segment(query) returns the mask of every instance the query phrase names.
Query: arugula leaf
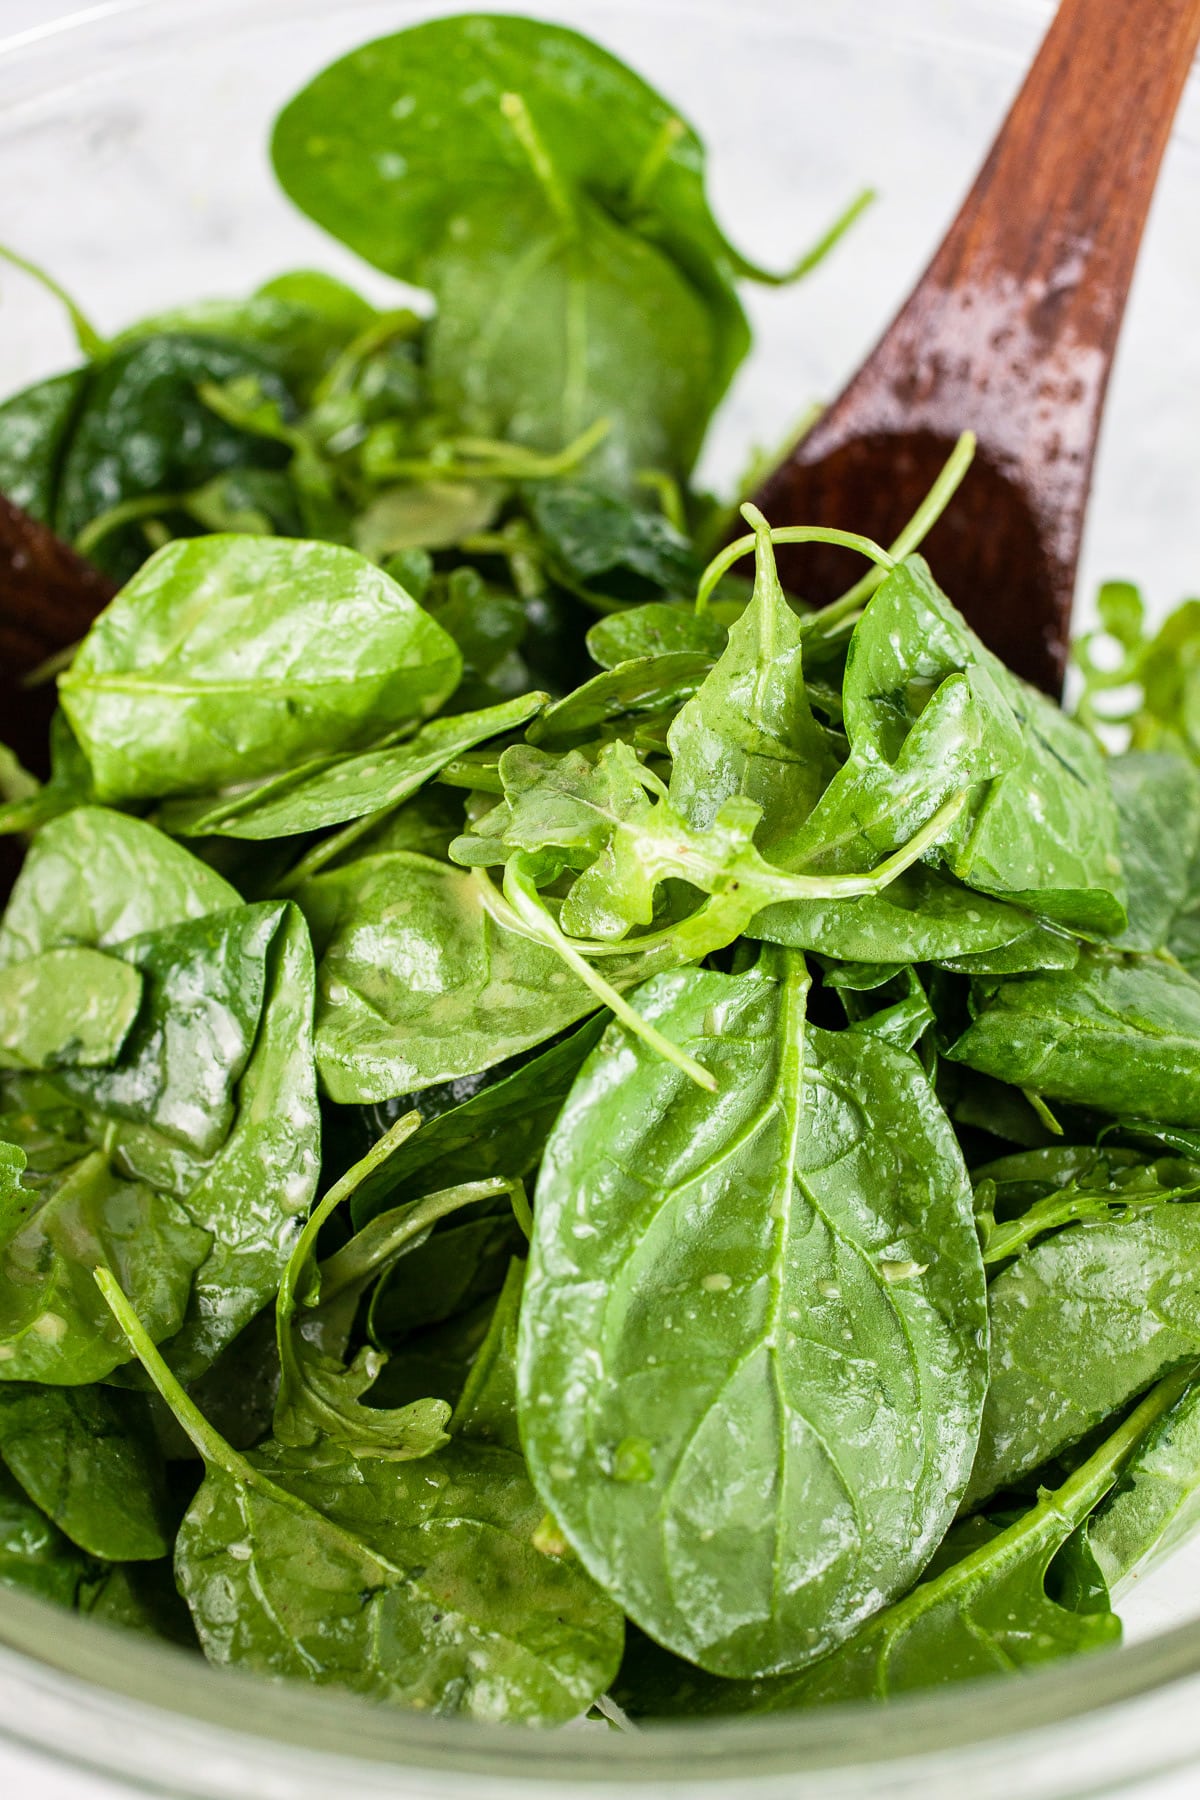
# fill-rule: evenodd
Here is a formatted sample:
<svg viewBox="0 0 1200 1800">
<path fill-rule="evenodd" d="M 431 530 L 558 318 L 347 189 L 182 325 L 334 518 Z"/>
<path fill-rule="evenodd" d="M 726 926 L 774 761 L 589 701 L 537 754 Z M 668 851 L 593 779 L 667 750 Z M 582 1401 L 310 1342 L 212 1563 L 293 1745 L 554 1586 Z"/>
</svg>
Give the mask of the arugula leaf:
<svg viewBox="0 0 1200 1800">
<path fill-rule="evenodd" d="M 0 969 L 0 1068 L 46 1069 L 66 1065 L 96 1066 L 112 1062 L 120 1052 L 136 1016 L 142 997 L 142 979 L 137 969 L 119 958 L 81 948 L 55 950 Z"/>
<path fill-rule="evenodd" d="M 974 1018 L 945 1053 L 952 1059 L 1046 1098 L 1076 1102 L 1110 1114 L 1140 1116 L 1186 1127 L 1200 1125 L 1200 984 L 1180 969 L 1153 957 L 1126 957 L 1085 949 L 1074 969 L 1019 976 L 996 985 L 978 984 L 973 990 Z"/>
<path fill-rule="evenodd" d="M 786 601 L 778 576 L 768 527 L 763 520 L 756 528 L 756 579 L 750 604 L 729 630 L 727 647 L 692 699 L 679 711 L 666 736 L 673 760 L 669 788 L 670 801 L 694 828 L 709 827 L 724 803 L 735 796 L 749 800 L 762 810 L 754 841 L 769 856 L 794 835 L 812 811 L 836 767 L 826 732 L 814 720 L 803 683 L 802 628 Z"/>
<path fill-rule="evenodd" d="M 181 1527 L 176 1550 L 177 1577 L 209 1660 L 348 1687 L 373 1698 L 486 1720 L 528 1719 L 560 1723 L 580 1713 L 604 1690 L 620 1659 L 621 1615 L 570 1558 L 544 1554 L 535 1543 L 542 1510 L 517 1456 L 501 1448 L 462 1441 L 416 1463 L 354 1458 L 328 1444 L 302 1449 L 270 1443 L 243 1458 L 217 1437 L 160 1360 L 117 1284 L 101 1274 L 105 1296 L 158 1389 L 206 1461 L 207 1475 Z"/>
<path fill-rule="evenodd" d="M 0 1381 L 0 1456 L 32 1500 L 76 1544 L 92 1555 L 114 1561 L 147 1561 L 169 1554 L 172 1530 L 162 1459 L 155 1443 L 144 1398 L 99 1387 L 53 1387 Z"/>
<path fill-rule="evenodd" d="M 615 1026 L 582 1070 L 547 1149 L 538 1185 L 518 1362 L 522 1433 L 534 1480 L 551 1513 L 599 1581 L 655 1639 L 713 1671 L 742 1677 L 810 1662 L 914 1578 L 948 1523 L 968 1476 L 986 1380 L 983 1278 L 966 1173 L 948 1125 L 915 1061 L 878 1040 L 805 1027 L 803 963 L 769 951 L 762 967 L 740 977 L 692 971 L 659 978 L 637 993 L 640 1010 L 719 1072 L 719 1099 L 709 1097 Z"/>
<path fill-rule="evenodd" d="M 398 852 L 361 859 L 313 878 L 296 892 L 319 953 L 316 1043 L 319 1068 L 326 1091 L 339 1103 L 379 1100 L 475 1072 L 544 1041 L 595 1007 L 590 993 L 547 948 L 503 926 L 491 912 L 483 889 L 470 875 L 417 855 Z"/>
<path fill-rule="evenodd" d="M 318 753 L 359 747 L 382 731 L 419 720 L 439 706 L 456 686 L 462 662 L 452 641 L 399 587 L 354 552 L 336 545 L 219 535 L 165 546 L 101 615 L 59 685 L 62 702 L 105 800 L 150 798 L 242 781 Z"/>
<path fill-rule="evenodd" d="M 1082 1439 L 1175 1365 L 1198 1354 L 1200 1322 L 1190 1275 L 1200 1251 L 1200 1212 L 1192 1203 L 1167 1203 L 1111 1221 L 1073 1224 L 1032 1245 L 990 1284 L 991 1374 L 977 1456 L 964 1504 L 970 1509 Z"/>
</svg>

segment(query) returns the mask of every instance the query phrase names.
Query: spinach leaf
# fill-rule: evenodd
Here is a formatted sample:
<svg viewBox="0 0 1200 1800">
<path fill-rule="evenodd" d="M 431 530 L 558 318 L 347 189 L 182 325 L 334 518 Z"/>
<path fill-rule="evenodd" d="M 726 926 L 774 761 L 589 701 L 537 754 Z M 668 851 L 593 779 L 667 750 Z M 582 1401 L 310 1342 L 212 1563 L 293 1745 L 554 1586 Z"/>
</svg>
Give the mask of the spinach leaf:
<svg viewBox="0 0 1200 1800">
<path fill-rule="evenodd" d="M 58 534 L 73 542 L 89 527 L 87 552 L 115 579 L 127 580 L 145 558 L 150 544 L 137 525 L 117 525 L 124 504 L 162 497 L 156 517 L 179 518 L 179 500 L 226 470 L 279 468 L 288 458 L 285 450 L 222 419 L 206 405 L 197 390 L 204 383 L 246 379 L 290 415 L 292 398 L 270 363 L 245 344 L 184 333 L 164 333 L 115 349 L 94 364 L 62 451 L 53 523 Z M 97 522 L 111 518 L 114 528 L 98 534 Z"/>
<path fill-rule="evenodd" d="M 69 1608 L 75 1605 L 81 1588 L 93 1567 L 87 1558 L 41 1511 L 0 1463 L 0 1588 L 16 1588 Z"/>
<path fill-rule="evenodd" d="M 983 1255 L 986 1266 L 1002 1263 L 1045 1234 L 1073 1222 L 1120 1220 L 1167 1202 L 1200 1196 L 1200 1163 L 1171 1158 L 1149 1161 L 1139 1152 L 1106 1147 L 1055 1146 L 1017 1153 L 975 1169 L 977 1214 L 984 1231 Z"/>
<path fill-rule="evenodd" d="M 481 710 L 429 721 L 407 742 L 376 747 L 326 764 L 205 800 L 177 802 L 165 808 L 161 820 L 165 829 L 187 836 L 213 834 L 252 839 L 267 839 L 310 832 L 372 815 L 372 822 L 401 803 L 465 750 L 527 724 L 547 702 L 547 695 L 536 693 Z"/>
<path fill-rule="evenodd" d="M 892 571 L 871 598 L 855 630 L 847 662 L 844 692 L 846 728 L 852 744 L 895 760 L 925 715 L 938 688 L 956 673 L 963 673 L 987 710 L 987 744 L 994 755 L 1015 744 L 1016 758 L 977 793 L 941 849 L 951 872 L 968 886 L 1028 908 L 1053 923 L 1083 931 L 1120 931 L 1125 923 L 1116 812 L 1100 753 L 1085 731 L 988 653 L 933 581 L 923 560 L 913 555 Z"/>
<path fill-rule="evenodd" d="M 204 864 L 144 822 L 101 808 L 81 807 L 43 827 L 29 851 L 0 926 L 0 966 L 26 960 L 45 951 L 71 944 L 110 948 L 141 933 L 191 920 L 239 904 L 237 891 Z"/>
<path fill-rule="evenodd" d="M 863 1699 L 885 1700 L 899 1694 L 1042 1663 L 1119 1642 L 1120 1622 L 1094 1594 L 1052 1596 L 1056 1576 L 1051 1564 L 1112 1485 L 1117 1475 L 1192 1379 L 1192 1368 L 1168 1375 L 1056 1492 L 1042 1492 L 1036 1504 L 998 1532 L 992 1527 L 976 1532 L 976 1546 L 897 1602 L 879 1612 L 833 1654 L 795 1676 L 767 1682 L 727 1684 L 694 1697 L 690 1711 L 772 1712 Z M 1083 1599 L 1086 1611 L 1061 1600 Z"/>
<path fill-rule="evenodd" d="M 946 1052 L 953 1060 L 1052 1100 L 1072 1101 L 1111 1114 L 1128 1114 L 1186 1127 L 1200 1125 L 1200 982 L 1155 957 L 1125 957 L 1085 949 L 1073 970 L 1032 974 L 974 988 L 974 1019 Z"/>
<path fill-rule="evenodd" d="M 814 720 L 803 683 L 801 624 L 788 606 L 778 578 L 769 530 L 763 520 L 756 528 L 756 580 L 750 604 L 729 630 L 727 647 L 692 699 L 679 711 L 666 736 L 673 760 L 669 788 L 671 802 L 694 828 L 710 827 L 722 805 L 734 796 L 750 800 L 762 810 L 754 841 L 766 855 L 774 855 L 779 844 L 793 837 L 814 807 L 836 767 L 826 732 Z"/>
<path fill-rule="evenodd" d="M 136 1016 L 142 996 L 142 979 L 137 969 L 119 958 L 81 948 L 54 950 L 0 969 L 0 1068 L 44 1069 L 65 1065 L 95 1066 L 110 1063 L 117 1057 Z"/>
<path fill-rule="evenodd" d="M 528 507 L 549 572 L 556 581 L 586 598 L 598 590 L 605 598 L 636 601 L 656 592 L 691 594 L 701 573 L 691 543 L 666 518 L 615 493 L 572 482 L 554 482 L 530 488 Z"/>
<path fill-rule="evenodd" d="M 623 662 L 641 660 L 664 654 L 697 653 L 715 660 L 725 647 L 728 633 L 709 610 L 698 615 L 692 607 L 661 602 L 650 602 L 604 616 L 587 633 L 588 654 L 606 671 Z"/>
<path fill-rule="evenodd" d="M 607 1685 L 621 1656 L 621 1615 L 570 1558 L 543 1553 L 535 1542 L 543 1511 L 517 1456 L 501 1448 L 464 1440 L 416 1463 L 354 1458 L 330 1445 L 299 1448 L 270 1443 L 243 1458 L 217 1437 L 161 1362 L 116 1283 L 103 1276 L 104 1293 L 155 1384 L 207 1463 L 207 1476 L 179 1530 L 176 1575 L 209 1660 L 348 1687 L 373 1698 L 486 1720 L 531 1719 L 555 1724 L 581 1713 Z"/>
<path fill-rule="evenodd" d="M 520 1456 L 522 1449 L 518 1426 L 518 1403 L 516 1365 L 519 1319 L 526 1267 L 523 1261 L 514 1257 L 496 1303 L 486 1337 L 470 1369 L 450 1425 L 454 1436 L 484 1443 L 494 1443 Z"/>
<path fill-rule="evenodd" d="M 1108 1222 L 1074 1224 L 1032 1245 L 990 1284 L 991 1373 L 978 1450 L 964 1504 L 972 1508 L 1085 1437 L 1175 1365 L 1198 1354 L 1200 1323 L 1195 1272 L 1200 1254 L 1200 1208 L 1186 1203 L 1164 1204 Z"/>
<path fill-rule="evenodd" d="M 1114 1593 L 1118 1593 L 1141 1573 L 1192 1535 L 1200 1521 L 1200 1390 L 1193 1381 L 1152 1426 L 1126 1464 L 1116 1484 L 1089 1521 L 1086 1540 L 1104 1578 Z"/>
<path fill-rule="evenodd" d="M 445 700 L 458 681 L 462 662 L 452 641 L 395 583 L 352 551 L 336 545 L 219 535 L 166 545 L 103 612 L 59 685 L 64 708 L 94 772 L 98 794 L 106 800 L 148 798 L 215 787 L 265 774 L 315 754 L 359 747 L 383 731 L 423 718 Z"/>
<path fill-rule="evenodd" d="M 125 1290 L 136 1297 L 148 1330 L 157 1341 L 172 1336 L 182 1324 L 195 1270 L 209 1252 L 210 1238 L 173 1199 L 114 1174 L 103 1153 L 96 1152 L 69 1168 L 54 1186 L 34 1196 L 34 1206 L 0 1246 L 0 1364 L 4 1379 L 74 1386 L 102 1380 L 129 1359 L 129 1352 L 95 1288 L 92 1271 L 99 1266 L 115 1270 Z"/>
<path fill-rule="evenodd" d="M 967 1179 L 954 1138 L 916 1062 L 879 1040 L 805 1027 L 806 978 L 800 960 L 768 951 L 762 966 L 740 977 L 694 971 L 657 978 L 636 995 L 643 1014 L 698 1054 L 721 1078 L 714 1099 L 614 1026 L 584 1067 L 549 1143 L 539 1182 L 518 1362 L 522 1434 L 538 1491 L 589 1569 L 655 1639 L 715 1672 L 743 1677 L 810 1662 L 914 1578 L 949 1522 L 973 1455 L 986 1378 L 983 1280 Z"/>
<path fill-rule="evenodd" d="M 165 1556 L 171 1548 L 172 1528 L 163 1469 L 143 1397 L 95 1386 L 55 1387 L 0 1381 L 0 1456 L 32 1500 L 75 1543 L 90 1554 L 113 1561 L 143 1561 Z"/>
<path fill-rule="evenodd" d="M 978 973 L 1004 973 L 1046 968 L 1072 968 L 1078 957 L 1078 942 L 1014 905 L 975 892 L 923 863 L 904 871 L 881 892 L 849 899 L 791 900 L 766 907 L 751 920 L 746 935 L 765 941 L 854 961 L 933 962 L 954 967 L 968 958 Z"/>
<path fill-rule="evenodd" d="M 91 770 L 76 741 L 61 709 L 56 709 L 50 723 L 50 778 L 19 795 L 13 794 L 0 809 L 0 835 L 35 832 L 48 821 L 77 806 L 90 804 L 96 799 Z"/>
<path fill-rule="evenodd" d="M 529 740 L 548 751 L 563 751 L 620 733 L 631 736 L 640 727 L 659 730 L 663 714 L 673 717 L 681 706 L 696 693 L 713 664 L 708 651 L 665 652 L 614 666 L 589 680 L 547 708 L 528 730 Z"/>
<path fill-rule="evenodd" d="M 267 984 L 267 959 L 284 914 L 280 902 L 234 909 L 147 934 L 115 947 L 115 955 L 141 974 L 145 995 L 138 1020 L 120 1055 L 109 1067 L 60 1069 L 57 1083 L 69 1096 L 108 1117 L 154 1128 L 204 1157 L 213 1156 L 228 1136 L 234 1118 L 234 1091 L 246 1068 L 258 1030 Z"/>
<path fill-rule="evenodd" d="M 437 1230 L 404 1261 L 383 1274 L 372 1295 L 367 1318 L 368 1332 L 374 1344 L 388 1347 L 405 1342 L 412 1333 L 441 1322 L 473 1306 L 479 1299 L 494 1295 L 502 1282 L 511 1257 L 523 1240 L 510 1206 L 494 1206 L 462 1222 L 450 1221 L 445 1228 Z"/>
<path fill-rule="evenodd" d="M 592 997 L 552 951 L 506 928 L 490 912 L 483 888 L 470 875 L 417 855 L 399 852 L 365 858 L 314 878 L 296 892 L 319 952 L 316 1052 L 325 1089 L 338 1103 L 378 1100 L 476 1072 L 547 1039 L 595 1007 Z"/>
<path fill-rule="evenodd" d="M 395 1150 L 383 1170 L 361 1177 L 350 1204 L 354 1223 L 360 1227 L 398 1199 L 496 1175 L 519 1181 L 531 1174 L 541 1156 L 546 1138 L 580 1068 L 602 1034 L 606 1021 L 600 1017 L 590 1020 L 506 1076 L 423 1124 L 420 1131 Z"/>
<path fill-rule="evenodd" d="M 36 383 L 0 404 L 0 493 L 44 524 L 52 525 L 55 521 L 58 486 L 63 453 L 87 387 L 88 371 L 81 369 Z"/>
<path fill-rule="evenodd" d="M 1121 949 L 1151 952 L 1169 946 L 1177 919 L 1189 900 L 1191 868 L 1200 851 L 1200 771 L 1182 758 L 1165 753 L 1140 753 L 1111 758 L 1107 766 L 1117 808 L 1120 828 L 1120 855 L 1127 889 L 1129 922 L 1124 932 L 1114 940 Z"/>
<path fill-rule="evenodd" d="M 273 159 L 279 182 L 302 210 L 377 266 L 433 291 L 439 304 L 427 351 L 432 405 L 483 434 L 555 451 L 599 417 L 613 421 L 600 466 L 622 486 L 644 467 L 685 473 L 695 458 L 708 418 L 748 345 L 748 331 L 731 282 L 738 263 L 714 224 L 704 199 L 701 142 L 654 92 L 614 58 L 571 31 L 522 18 L 476 16 L 431 21 L 357 50 L 327 69 L 286 107 L 275 125 Z"/>
</svg>

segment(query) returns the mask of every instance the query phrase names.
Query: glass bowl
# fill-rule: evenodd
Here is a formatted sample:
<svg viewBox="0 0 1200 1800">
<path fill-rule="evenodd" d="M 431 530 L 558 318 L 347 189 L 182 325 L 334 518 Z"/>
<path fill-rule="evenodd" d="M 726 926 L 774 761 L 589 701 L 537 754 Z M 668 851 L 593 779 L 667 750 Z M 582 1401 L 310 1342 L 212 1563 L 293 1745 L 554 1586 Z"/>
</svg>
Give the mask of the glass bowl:
<svg viewBox="0 0 1200 1800">
<path fill-rule="evenodd" d="M 382 1709 L 333 1692 L 271 1685 L 0 1592 L 0 1775 L 17 1770 L 37 1800 L 146 1791 L 196 1800 L 325 1800 L 326 1795 L 574 1800 L 603 1795 L 807 1800 L 920 1795 L 926 1800 L 1047 1800 L 1114 1789 L 1200 1760 L 1200 1545 L 1147 1578 L 1126 1612 L 1128 1647 L 1017 1679 L 796 1716 L 619 1733 L 592 1726 L 554 1734 L 492 1729 Z M 756 260 L 785 264 L 863 184 L 879 186 L 882 198 L 834 257 L 800 288 L 748 294 L 757 345 L 715 427 L 701 473 L 728 485 L 753 444 L 779 443 L 813 400 L 834 394 L 922 268 L 997 127 L 1052 8 L 1045 0 L 547 0 L 520 6 L 586 30 L 626 58 L 688 113 L 711 146 L 714 203 L 732 234 Z M 64 16 L 59 0 L 0 0 L 0 156 L 3 241 L 52 269 L 106 331 L 184 298 L 242 292 L 287 266 L 326 266 L 380 295 L 394 291 L 294 212 L 273 185 L 265 150 L 268 125 L 281 101 L 341 50 L 454 6 L 362 0 L 105 0 Z M 1081 582 L 1081 619 L 1099 578 L 1137 578 L 1159 614 L 1200 582 L 1200 331 L 1200 84 L 1193 78 L 1156 200 L 1109 401 Z M 74 351 L 62 316 L 26 278 L 1 270 L 0 394 L 71 363 Z"/>
</svg>

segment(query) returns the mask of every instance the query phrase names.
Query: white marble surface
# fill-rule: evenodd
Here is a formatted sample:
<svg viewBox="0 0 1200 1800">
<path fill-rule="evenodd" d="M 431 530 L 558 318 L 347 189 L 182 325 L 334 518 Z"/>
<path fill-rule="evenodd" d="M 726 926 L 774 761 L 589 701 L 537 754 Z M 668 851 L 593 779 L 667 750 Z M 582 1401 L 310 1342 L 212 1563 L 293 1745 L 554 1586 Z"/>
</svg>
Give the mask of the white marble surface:
<svg viewBox="0 0 1200 1800">
<path fill-rule="evenodd" d="M 1014 27 L 998 58 L 984 67 L 966 45 L 961 0 L 837 0 L 837 27 L 806 65 L 799 99 L 795 66 L 781 71 L 763 15 L 753 0 L 663 0 L 651 10 L 632 0 L 596 0 L 606 40 L 676 95 L 714 144 L 713 185 L 719 211 L 753 255 L 780 263 L 820 228 L 839 201 L 867 181 L 881 185 L 884 198 L 833 264 L 800 290 L 750 296 L 760 347 L 724 410 L 706 465 L 715 479 L 729 479 L 751 441 L 775 441 L 813 396 L 827 396 L 868 346 L 925 259 L 999 117 L 1047 6 L 1044 0 L 1013 0 Z M 166 58 L 132 98 L 111 68 L 78 75 L 69 131 L 30 116 L 19 182 L 13 182 L 13 121 L 0 115 L 0 238 L 48 262 L 109 328 L 169 301 L 244 287 L 290 263 L 316 261 L 347 272 L 355 266 L 274 196 L 262 152 L 263 131 L 277 101 L 336 50 L 435 6 L 294 0 L 295 26 L 266 65 L 230 68 L 214 88 L 209 43 L 190 78 L 186 58 Z M 1191 119 L 1167 166 L 1112 390 L 1081 591 L 1108 574 L 1141 578 L 1157 612 L 1200 585 L 1200 231 L 1200 108 L 1194 95 Z M 71 351 L 62 320 L 28 282 L 0 277 L 0 393 L 63 365 Z M 119 1789 L 0 1743 L 0 1797 L 24 1800 L 118 1800 Z M 1131 1636 L 1143 1636 L 1200 1613 L 1200 1545 L 1145 1582 L 1127 1610 Z M 107 0 L 75 9 L 58 0 L 0 0 L 0 42 L 44 29 L 77 9 L 125 28 L 132 0 Z M 943 47 L 892 71 L 888 18 L 901 34 L 916 15 Z M 1196 1800 L 1200 1771 L 1136 1790 L 1141 1800 Z M 590 10 L 581 0 L 530 9 L 579 18 Z M 141 53 L 135 26 L 122 39 L 130 57 Z"/>
</svg>

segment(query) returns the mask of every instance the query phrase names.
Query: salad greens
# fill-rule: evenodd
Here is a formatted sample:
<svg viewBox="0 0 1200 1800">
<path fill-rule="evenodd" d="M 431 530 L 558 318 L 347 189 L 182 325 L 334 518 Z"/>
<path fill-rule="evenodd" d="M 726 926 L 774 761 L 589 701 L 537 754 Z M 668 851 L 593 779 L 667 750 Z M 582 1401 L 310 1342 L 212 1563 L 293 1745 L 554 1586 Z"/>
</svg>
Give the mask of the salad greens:
<svg viewBox="0 0 1200 1800">
<path fill-rule="evenodd" d="M 381 306 L 307 269 L 249 295 L 180 306 L 106 338 L 69 302 L 83 363 L 0 404 L 0 488 L 123 584 L 55 671 L 59 698 L 41 780 L 0 749 L 0 827 L 24 857 L 0 924 L 0 1579 L 110 1623 L 274 1675 L 444 1714 L 554 1724 L 786 1710 L 1022 1668 L 1117 1642 L 1111 1595 L 1200 1522 L 1200 601 L 1150 635 L 1134 589 L 1110 584 L 1099 629 L 1078 645 L 1073 714 L 1034 692 L 985 649 L 918 548 L 958 484 L 972 444 L 964 438 L 910 526 L 887 549 L 846 530 L 776 524 L 696 491 L 700 442 L 750 340 L 738 289 L 807 273 L 859 210 L 783 277 L 756 269 L 715 221 L 694 131 L 613 56 L 566 29 L 506 15 L 438 19 L 363 47 L 314 78 L 280 115 L 271 141 L 287 195 L 351 250 L 430 296 Z M 858 551 L 868 573 L 822 611 L 783 590 L 775 544 L 829 541 Z"/>
</svg>

